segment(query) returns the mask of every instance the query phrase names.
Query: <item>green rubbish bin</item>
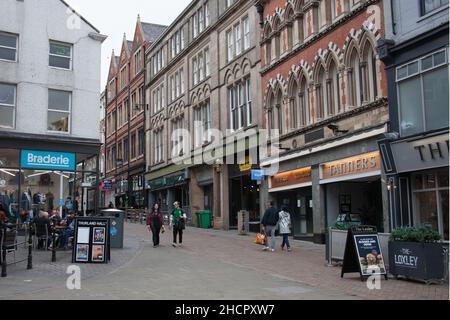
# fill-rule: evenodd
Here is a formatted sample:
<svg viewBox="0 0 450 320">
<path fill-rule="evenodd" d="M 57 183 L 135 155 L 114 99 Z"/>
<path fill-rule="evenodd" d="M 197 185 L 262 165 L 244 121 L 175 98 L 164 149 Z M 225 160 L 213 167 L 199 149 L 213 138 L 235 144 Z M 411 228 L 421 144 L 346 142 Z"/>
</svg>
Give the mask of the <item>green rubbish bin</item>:
<svg viewBox="0 0 450 320">
<path fill-rule="evenodd" d="M 199 227 L 203 229 L 209 229 L 211 226 L 211 212 L 209 211 L 201 211 L 197 214 L 199 215 Z"/>
</svg>

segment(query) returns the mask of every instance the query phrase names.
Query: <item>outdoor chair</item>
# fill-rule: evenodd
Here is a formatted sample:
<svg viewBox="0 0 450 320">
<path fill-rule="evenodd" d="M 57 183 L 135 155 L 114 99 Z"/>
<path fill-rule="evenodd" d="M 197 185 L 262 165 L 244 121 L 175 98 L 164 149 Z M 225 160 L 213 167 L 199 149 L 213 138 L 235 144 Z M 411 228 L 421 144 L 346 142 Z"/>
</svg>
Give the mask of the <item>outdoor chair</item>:
<svg viewBox="0 0 450 320">
<path fill-rule="evenodd" d="M 14 257 L 14 264 L 16 261 L 16 251 L 18 250 L 17 239 L 17 228 L 13 227 L 15 228 L 7 228 L 5 234 L 3 234 L 3 229 L 1 232 L 1 237 L 0 244 L 1 254 L 3 254 L 3 249 L 6 249 L 6 254 L 10 254 L 12 253 Z"/>
<path fill-rule="evenodd" d="M 44 224 L 34 224 L 33 227 L 35 231 L 33 239 L 34 239 L 33 243 L 33 247 L 36 248 L 39 244 L 40 241 L 45 241 L 44 244 L 46 252 L 48 249 L 48 242 L 51 238 L 51 235 L 49 234 L 48 225 Z"/>
</svg>

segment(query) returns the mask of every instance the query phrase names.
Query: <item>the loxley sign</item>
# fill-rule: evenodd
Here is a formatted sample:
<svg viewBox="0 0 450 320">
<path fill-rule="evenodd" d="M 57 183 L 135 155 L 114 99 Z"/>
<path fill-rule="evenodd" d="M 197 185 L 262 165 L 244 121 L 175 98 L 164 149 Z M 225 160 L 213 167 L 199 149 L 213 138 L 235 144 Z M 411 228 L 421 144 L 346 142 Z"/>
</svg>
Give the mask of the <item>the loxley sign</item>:
<svg viewBox="0 0 450 320">
<path fill-rule="evenodd" d="M 397 266 L 413 268 L 417 268 L 418 266 L 419 257 L 417 256 L 412 255 L 412 250 L 403 248 L 398 254 L 394 254 L 394 262 Z"/>
<path fill-rule="evenodd" d="M 52 152 L 45 151 L 25 150 L 21 150 L 21 167 L 24 169 L 51 170 L 70 171 L 75 171 L 76 165 L 76 156 L 74 153 Z"/>
</svg>

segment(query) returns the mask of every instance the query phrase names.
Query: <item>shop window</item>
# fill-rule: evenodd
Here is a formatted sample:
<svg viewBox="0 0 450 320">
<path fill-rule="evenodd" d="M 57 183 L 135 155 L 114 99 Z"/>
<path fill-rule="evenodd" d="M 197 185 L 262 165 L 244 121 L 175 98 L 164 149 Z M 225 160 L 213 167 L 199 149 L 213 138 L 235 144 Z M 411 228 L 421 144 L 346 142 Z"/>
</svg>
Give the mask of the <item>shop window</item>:
<svg viewBox="0 0 450 320">
<path fill-rule="evenodd" d="M 1 33 L 0 31 L 0 60 L 11 61 L 15 62 L 17 59 L 18 35 L 15 35 L 7 33 Z"/>
<path fill-rule="evenodd" d="M 52 42 L 51 40 L 50 44 L 49 61 L 49 66 L 52 67 L 61 69 L 72 70 L 72 46 L 68 44 L 58 43 L 60 42 Z"/>
<path fill-rule="evenodd" d="M 56 90 L 48 90 L 48 131 L 58 132 L 69 133 L 70 129 L 69 127 L 70 125 L 71 103 L 72 96 L 71 92 L 62 91 Z"/>
<path fill-rule="evenodd" d="M 448 170 L 441 170 L 439 171 L 432 171 L 414 175 L 413 180 L 414 181 L 413 200 L 415 220 L 415 225 L 426 225 L 430 226 L 435 230 L 440 232 L 447 241 L 449 239 L 448 228 L 449 197 Z"/>
<path fill-rule="evenodd" d="M 16 96 L 16 92 L 17 88 L 16 85 L 4 84 L 0 83 L 0 127 L 13 128 L 15 120 Z"/>
<path fill-rule="evenodd" d="M 403 136 L 411 135 L 426 131 L 448 127 L 449 109 L 448 67 L 447 50 L 441 50 L 437 52 L 397 68 L 397 77 L 398 99 L 400 118 L 400 131 Z"/>
</svg>

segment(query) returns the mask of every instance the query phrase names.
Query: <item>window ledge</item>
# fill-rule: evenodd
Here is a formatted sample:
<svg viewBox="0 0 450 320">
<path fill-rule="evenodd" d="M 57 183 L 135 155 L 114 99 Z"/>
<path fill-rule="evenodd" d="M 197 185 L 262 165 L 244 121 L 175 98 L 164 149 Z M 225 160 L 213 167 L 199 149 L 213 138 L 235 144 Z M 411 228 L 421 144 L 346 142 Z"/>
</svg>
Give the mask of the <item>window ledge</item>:
<svg viewBox="0 0 450 320">
<path fill-rule="evenodd" d="M 50 69 L 58 70 L 67 71 L 74 71 L 73 68 L 68 69 L 64 68 L 55 67 L 53 66 L 49 66 Z"/>
<path fill-rule="evenodd" d="M 13 60 L 0 59 L 0 62 L 13 63 L 18 63 L 18 62 L 16 59 L 15 61 Z"/>
</svg>

